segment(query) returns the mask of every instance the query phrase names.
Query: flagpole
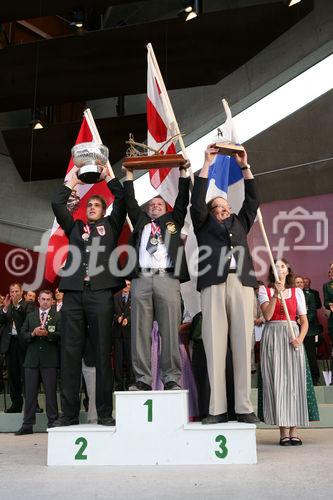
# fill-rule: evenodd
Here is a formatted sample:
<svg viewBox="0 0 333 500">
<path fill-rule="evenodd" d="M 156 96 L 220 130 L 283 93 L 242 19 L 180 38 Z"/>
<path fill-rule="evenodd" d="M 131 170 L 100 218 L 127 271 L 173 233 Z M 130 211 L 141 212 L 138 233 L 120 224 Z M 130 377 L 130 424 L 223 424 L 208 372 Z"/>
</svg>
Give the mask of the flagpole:
<svg viewBox="0 0 333 500">
<path fill-rule="evenodd" d="M 178 135 L 179 133 L 178 139 L 184 158 L 188 160 L 189 159 L 183 139 L 180 133 L 180 130 L 169 98 L 164 82 L 154 51 L 151 43 L 147 43 L 147 49 L 150 56 L 154 65 L 156 72 L 159 78 L 159 82 L 158 83 L 161 89 L 162 94 L 169 111 L 173 119 L 175 126 L 175 130 Z"/>
<path fill-rule="evenodd" d="M 96 142 L 102 145 L 102 141 L 100 136 L 92 114 L 90 108 L 86 108 L 84 112 L 84 115 L 91 130 L 93 136 L 94 142 Z M 107 166 L 106 164 L 109 174 L 109 175 L 112 179 L 115 178 L 115 175 L 108 159 L 107 164 Z M 130 220 L 128 214 L 126 217 L 126 221 L 131 231 L 132 233 L 133 231 L 133 226 Z"/>
</svg>

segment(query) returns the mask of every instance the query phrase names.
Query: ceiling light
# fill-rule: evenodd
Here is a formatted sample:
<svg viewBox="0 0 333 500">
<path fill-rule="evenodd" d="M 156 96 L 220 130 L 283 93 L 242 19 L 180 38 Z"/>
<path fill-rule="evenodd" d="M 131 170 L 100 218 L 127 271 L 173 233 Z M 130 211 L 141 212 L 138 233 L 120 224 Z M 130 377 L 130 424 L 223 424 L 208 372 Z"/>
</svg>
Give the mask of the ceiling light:
<svg viewBox="0 0 333 500">
<path fill-rule="evenodd" d="M 186 17 L 185 21 L 190 21 L 192 19 L 196 18 L 198 14 L 196 14 L 198 13 L 194 11 L 190 11 L 188 15 Z"/>
<path fill-rule="evenodd" d="M 44 127 L 41 121 L 39 120 L 35 120 L 33 123 L 33 129 L 35 130 L 39 129 L 43 129 Z"/>
<path fill-rule="evenodd" d="M 290 7 L 298 3 L 300 3 L 301 0 L 290 0 L 289 3 L 288 7 Z"/>
</svg>

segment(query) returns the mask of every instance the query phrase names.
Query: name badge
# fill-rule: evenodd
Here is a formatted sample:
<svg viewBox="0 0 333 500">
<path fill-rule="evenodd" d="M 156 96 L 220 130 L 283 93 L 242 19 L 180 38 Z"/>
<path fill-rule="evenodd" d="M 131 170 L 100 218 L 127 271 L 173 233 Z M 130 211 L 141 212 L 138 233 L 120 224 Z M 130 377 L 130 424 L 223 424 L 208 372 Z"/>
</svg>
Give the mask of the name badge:
<svg viewBox="0 0 333 500">
<path fill-rule="evenodd" d="M 47 327 L 48 331 L 48 332 L 53 333 L 55 332 L 55 327 L 54 325 L 50 325 Z"/>
</svg>

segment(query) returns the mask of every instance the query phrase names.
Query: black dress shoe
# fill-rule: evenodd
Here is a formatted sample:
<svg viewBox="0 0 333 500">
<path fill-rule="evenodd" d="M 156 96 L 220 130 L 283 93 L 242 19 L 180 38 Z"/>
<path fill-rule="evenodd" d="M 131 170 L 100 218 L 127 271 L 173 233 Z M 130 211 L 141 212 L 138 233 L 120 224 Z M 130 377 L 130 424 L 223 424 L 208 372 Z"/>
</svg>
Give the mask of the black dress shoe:
<svg viewBox="0 0 333 500">
<path fill-rule="evenodd" d="M 210 415 L 210 414 L 201 421 L 202 424 L 205 425 L 211 424 L 224 423 L 228 422 L 228 413 L 224 413 L 222 414 L 214 415 Z"/>
<path fill-rule="evenodd" d="M 32 427 L 26 427 L 22 426 L 18 431 L 14 433 L 17 436 L 32 434 L 33 434 L 33 430 Z"/>
<path fill-rule="evenodd" d="M 65 426 L 78 425 L 79 423 L 79 419 L 77 418 L 70 418 L 63 416 L 54 421 L 52 427 L 60 427 Z"/>
<path fill-rule="evenodd" d="M 173 381 L 170 381 L 165 384 L 164 385 L 164 390 L 181 390 L 181 388 L 177 383 Z"/>
<path fill-rule="evenodd" d="M 5 412 L 3 413 L 21 413 L 22 411 L 22 407 L 18 407 L 12 406 L 7 409 L 3 411 Z"/>
<path fill-rule="evenodd" d="M 260 422 L 260 419 L 252 412 L 253 413 L 243 414 L 236 414 L 237 421 L 240 422 L 244 423 L 255 424 Z"/>
<path fill-rule="evenodd" d="M 36 409 L 36 413 L 42 413 L 45 411 L 43 409 L 38 406 Z"/>
<path fill-rule="evenodd" d="M 147 384 L 141 381 L 139 381 L 133 384 L 129 387 L 129 391 L 151 391 L 152 387 Z"/>
<path fill-rule="evenodd" d="M 100 425 L 109 426 L 115 426 L 116 424 L 115 419 L 112 417 L 103 417 L 98 419 L 97 423 Z"/>
</svg>

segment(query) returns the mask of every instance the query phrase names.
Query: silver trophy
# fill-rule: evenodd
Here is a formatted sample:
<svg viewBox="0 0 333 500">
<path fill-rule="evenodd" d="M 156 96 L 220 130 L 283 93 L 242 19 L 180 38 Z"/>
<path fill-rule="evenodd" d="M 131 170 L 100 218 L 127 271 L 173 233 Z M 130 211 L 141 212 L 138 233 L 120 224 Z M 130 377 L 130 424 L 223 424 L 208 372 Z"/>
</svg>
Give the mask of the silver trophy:
<svg viewBox="0 0 333 500">
<path fill-rule="evenodd" d="M 109 152 L 107 147 L 101 144 L 94 142 L 84 142 L 86 143 L 81 143 L 74 146 L 71 151 L 74 163 L 78 168 L 77 177 L 86 184 L 92 184 L 100 182 L 100 175 L 103 168 L 107 163 L 108 159 L 108 154 Z"/>
</svg>

